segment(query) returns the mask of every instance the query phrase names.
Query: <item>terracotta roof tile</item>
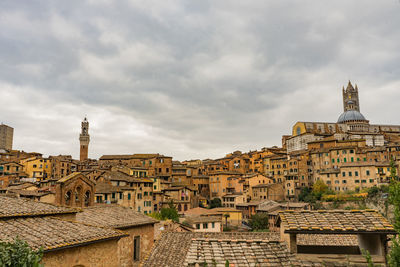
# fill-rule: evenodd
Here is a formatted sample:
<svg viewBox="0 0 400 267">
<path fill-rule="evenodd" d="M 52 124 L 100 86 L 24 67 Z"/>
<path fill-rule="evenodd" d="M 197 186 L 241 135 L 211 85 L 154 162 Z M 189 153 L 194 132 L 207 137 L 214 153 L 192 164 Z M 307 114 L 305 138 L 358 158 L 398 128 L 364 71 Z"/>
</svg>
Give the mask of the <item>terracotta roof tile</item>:
<svg viewBox="0 0 400 267">
<path fill-rule="evenodd" d="M 76 213 L 78 210 L 70 208 L 62 207 L 46 203 L 33 201 L 28 199 L 21 199 L 12 197 L 0 196 L 0 218 L 25 217 L 44 215 Z"/>
<path fill-rule="evenodd" d="M 153 224 L 158 222 L 158 221 L 150 217 L 137 212 L 130 208 L 120 206 L 118 205 L 103 204 L 85 208 L 81 212 L 76 215 L 76 220 L 79 222 L 88 223 L 92 225 L 106 227 L 120 228 L 124 228 L 142 225 L 149 224 Z"/>
<path fill-rule="evenodd" d="M 356 210 L 352 211 L 342 210 L 318 211 L 307 211 L 304 210 L 300 211 L 288 211 L 280 212 L 279 216 L 285 228 L 285 233 L 307 233 L 312 232 L 316 234 L 319 233 L 344 233 L 353 234 L 360 233 L 377 232 L 390 234 L 395 233 L 393 226 L 380 214 L 374 210 Z"/>
<path fill-rule="evenodd" d="M 310 246 L 358 246 L 358 240 L 357 235 L 337 234 L 324 235 L 322 234 L 298 234 L 297 237 L 297 245 Z"/>
<path fill-rule="evenodd" d="M 226 259 L 234 259 L 237 263 L 241 262 L 236 266 L 251 266 L 245 262 L 251 262 L 256 259 L 260 262 L 270 263 L 266 266 L 281 266 L 283 262 L 289 263 L 288 259 L 290 258 L 285 245 L 279 242 L 279 235 L 274 233 L 246 233 L 242 232 L 220 233 L 196 233 L 192 232 L 180 233 L 170 233 L 164 233 L 160 240 L 155 244 L 149 257 L 144 264 L 145 267 L 161 266 L 165 267 L 188 266 L 194 266 L 195 262 L 204 263 L 205 259 L 209 266 L 213 266 L 213 258 L 219 265 L 224 266 Z"/>
<path fill-rule="evenodd" d="M 117 239 L 126 235 L 120 231 L 109 228 L 102 228 L 71 221 L 64 220 L 49 216 L 44 217 L 19 218 L 9 219 L 0 219 L 0 241 L 11 241 L 17 236 L 21 239 L 26 241 L 34 250 L 42 247 L 45 251 L 57 249 L 64 247 L 82 245 L 89 242 L 94 242 L 106 239 Z"/>
</svg>

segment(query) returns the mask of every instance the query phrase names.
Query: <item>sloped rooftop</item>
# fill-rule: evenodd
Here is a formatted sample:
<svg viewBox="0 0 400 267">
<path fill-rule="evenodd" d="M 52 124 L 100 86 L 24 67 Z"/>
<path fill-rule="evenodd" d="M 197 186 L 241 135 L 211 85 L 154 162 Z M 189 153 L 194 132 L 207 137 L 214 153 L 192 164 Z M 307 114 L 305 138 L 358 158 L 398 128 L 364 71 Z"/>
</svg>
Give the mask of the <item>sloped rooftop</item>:
<svg viewBox="0 0 400 267">
<path fill-rule="evenodd" d="M 102 227 L 125 228 L 143 225 L 157 223 L 158 221 L 150 217 L 137 212 L 130 208 L 120 206 L 118 205 L 103 204 L 85 208 L 81 212 L 76 215 L 76 221 Z"/>
<path fill-rule="evenodd" d="M 64 220 L 49 216 L 44 217 L 34 217 L 24 218 L 2 219 L 0 221 L 0 241 L 10 241 L 14 239 L 18 236 L 21 239 L 26 241 L 35 250 L 43 247 L 44 251 L 59 249 L 66 247 L 70 247 L 77 246 L 109 239 L 117 239 L 126 236 L 123 232 L 109 228 L 102 228 L 71 221 Z"/>
<path fill-rule="evenodd" d="M 349 234 L 372 233 L 394 234 L 396 233 L 392 225 L 380 214 L 374 210 L 357 210 L 349 211 L 345 210 L 309 211 L 303 210 L 301 211 L 283 211 L 279 213 L 281 223 L 285 228 L 285 233 L 291 233 L 308 234 L 312 233 L 317 234 L 340 234 L 345 233 Z"/>
<path fill-rule="evenodd" d="M 76 213 L 78 210 L 70 208 L 58 206 L 46 203 L 40 202 L 35 201 L 27 199 L 22 199 L 11 197 L 4 196 L 0 196 L 0 219 L 4 218 L 23 217 L 28 217 L 49 215 L 64 214 Z"/>
</svg>

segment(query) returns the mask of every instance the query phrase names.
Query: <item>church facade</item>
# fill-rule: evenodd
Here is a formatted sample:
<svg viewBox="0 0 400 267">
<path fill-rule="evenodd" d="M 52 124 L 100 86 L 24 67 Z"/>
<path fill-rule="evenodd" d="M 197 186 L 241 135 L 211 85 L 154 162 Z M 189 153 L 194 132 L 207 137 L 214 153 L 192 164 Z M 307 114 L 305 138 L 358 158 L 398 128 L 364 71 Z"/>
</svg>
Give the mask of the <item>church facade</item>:
<svg viewBox="0 0 400 267">
<path fill-rule="evenodd" d="M 343 141 L 360 140 L 365 140 L 366 145 L 372 147 L 379 146 L 383 146 L 390 141 L 394 139 L 399 139 L 400 133 L 400 125 L 380 125 L 370 124 L 369 122 L 360 111 L 360 104 L 357 84 L 354 88 L 350 80 L 346 88 L 342 88 L 344 112 L 339 117 L 337 122 L 306 122 L 300 121 L 295 124 L 292 129 L 292 135 L 286 141 L 287 152 L 290 153 L 296 151 L 304 150 L 308 149 L 308 143 L 323 140 L 327 138 Z"/>
</svg>

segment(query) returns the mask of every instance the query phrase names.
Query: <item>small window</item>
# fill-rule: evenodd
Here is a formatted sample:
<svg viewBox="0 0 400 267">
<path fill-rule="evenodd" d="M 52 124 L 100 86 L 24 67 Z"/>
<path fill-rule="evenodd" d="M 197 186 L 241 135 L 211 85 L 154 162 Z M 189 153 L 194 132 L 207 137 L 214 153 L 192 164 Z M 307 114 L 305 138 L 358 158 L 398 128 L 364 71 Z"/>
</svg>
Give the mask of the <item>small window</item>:
<svg viewBox="0 0 400 267">
<path fill-rule="evenodd" d="M 199 229 L 200 229 L 200 224 L 196 224 L 196 228 Z"/>
<path fill-rule="evenodd" d="M 212 222 L 212 228 L 215 228 L 215 224 L 216 223 Z"/>
<path fill-rule="evenodd" d="M 342 176 L 345 177 L 346 177 L 346 173 L 344 172 L 342 172 Z"/>
<path fill-rule="evenodd" d="M 358 171 L 355 171 L 355 176 L 358 176 Z"/>
<path fill-rule="evenodd" d="M 355 180 L 355 183 L 359 183 L 359 180 Z"/>
<path fill-rule="evenodd" d="M 128 193 L 128 200 L 131 200 L 131 195 L 132 194 Z"/>
<path fill-rule="evenodd" d="M 342 183 L 345 184 L 348 182 L 346 180 L 342 180 Z"/>
<path fill-rule="evenodd" d="M 372 183 L 374 182 L 374 179 L 369 179 L 369 182 Z"/>
<path fill-rule="evenodd" d="M 208 223 L 203 223 L 203 229 L 208 229 Z"/>
<path fill-rule="evenodd" d="M 134 245 L 133 260 L 135 261 L 139 261 L 140 259 L 140 236 L 135 236 L 134 239 Z"/>
<path fill-rule="evenodd" d="M 370 175 L 370 171 L 368 169 L 366 172 L 367 177 L 368 176 Z"/>
</svg>

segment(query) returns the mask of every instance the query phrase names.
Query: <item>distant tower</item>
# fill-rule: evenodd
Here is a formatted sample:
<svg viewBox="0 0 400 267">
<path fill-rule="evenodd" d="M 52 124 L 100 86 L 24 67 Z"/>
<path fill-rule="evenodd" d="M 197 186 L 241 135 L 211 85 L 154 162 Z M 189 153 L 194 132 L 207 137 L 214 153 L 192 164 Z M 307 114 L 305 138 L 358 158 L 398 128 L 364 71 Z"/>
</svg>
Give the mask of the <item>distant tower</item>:
<svg viewBox="0 0 400 267">
<path fill-rule="evenodd" d="M 88 133 L 89 127 L 89 122 L 88 122 L 86 117 L 85 117 L 81 124 L 81 133 L 79 138 L 80 142 L 80 161 L 84 161 L 84 160 L 88 159 L 88 148 L 90 140 L 90 137 Z"/>
<path fill-rule="evenodd" d="M 359 98 L 358 93 L 358 89 L 357 85 L 355 85 L 355 89 L 352 85 L 350 80 L 346 89 L 345 90 L 343 86 L 343 98 L 344 112 L 352 110 L 356 110 L 356 111 L 360 112 Z"/>
</svg>

